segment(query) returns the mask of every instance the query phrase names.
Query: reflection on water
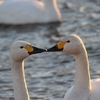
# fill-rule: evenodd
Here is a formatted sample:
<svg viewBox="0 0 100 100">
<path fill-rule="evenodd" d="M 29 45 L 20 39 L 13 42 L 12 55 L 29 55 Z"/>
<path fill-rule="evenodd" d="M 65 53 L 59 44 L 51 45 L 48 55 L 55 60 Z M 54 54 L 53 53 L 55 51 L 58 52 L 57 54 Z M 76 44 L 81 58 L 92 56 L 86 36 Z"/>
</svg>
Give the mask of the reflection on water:
<svg viewBox="0 0 100 100">
<path fill-rule="evenodd" d="M 99 66 L 100 60 L 100 13 L 100 7 L 98 1 L 91 1 L 93 2 L 83 0 L 79 2 L 77 1 L 79 0 L 70 0 L 72 1 L 64 0 L 58 0 L 58 2 L 62 15 L 63 19 L 63 23 L 56 23 L 36 25 L 19 25 L 15 26 L 9 25 L 0 25 L 0 100 L 14 100 L 13 86 L 12 79 L 11 70 L 10 65 L 11 67 L 10 61 L 9 52 L 8 52 L 12 43 L 17 40 L 24 40 L 29 42 L 39 47 L 44 48 L 48 48 L 52 46 L 60 40 L 60 38 L 65 36 L 68 34 L 75 33 L 79 35 L 83 40 L 86 46 L 89 56 L 90 65 L 91 77 L 92 79 L 100 77 L 100 70 Z M 63 52 L 60 52 L 56 53 L 45 53 L 33 55 L 26 59 L 25 62 L 25 71 L 27 83 L 31 100 L 60 100 L 64 97 L 63 96 L 69 87 L 73 85 L 74 80 L 75 76 L 75 62 L 73 56 L 67 54 Z"/>
</svg>

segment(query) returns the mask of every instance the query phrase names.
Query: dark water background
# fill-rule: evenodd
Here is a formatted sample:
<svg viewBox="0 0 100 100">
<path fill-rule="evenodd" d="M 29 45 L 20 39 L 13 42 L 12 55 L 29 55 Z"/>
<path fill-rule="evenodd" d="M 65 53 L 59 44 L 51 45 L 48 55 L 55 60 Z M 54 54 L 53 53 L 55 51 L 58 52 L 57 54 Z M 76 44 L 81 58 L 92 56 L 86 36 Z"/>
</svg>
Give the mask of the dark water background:
<svg viewBox="0 0 100 100">
<path fill-rule="evenodd" d="M 74 33 L 80 36 L 83 40 L 86 46 L 88 52 L 90 64 L 91 77 L 92 79 L 100 77 L 100 1 L 98 0 L 58 0 L 58 5 L 60 9 L 62 16 L 62 23 L 41 24 L 39 25 L 30 24 L 26 25 L 5 25 L 1 24 L 0 27 L 0 100 L 14 100 L 13 86 L 12 79 L 11 70 L 11 66 L 9 54 L 9 50 L 12 43 L 17 40 L 24 40 L 29 42 L 35 45 L 36 46 L 43 48 L 48 48 L 52 46 L 58 42 L 60 38 L 65 36 L 68 34 Z M 75 77 L 75 62 L 74 57 L 63 52 L 58 52 L 56 53 L 44 53 L 30 56 L 29 58 L 25 59 L 25 71 L 27 83 L 31 100 L 62 100 L 63 97 L 68 88 L 73 85 Z"/>
</svg>

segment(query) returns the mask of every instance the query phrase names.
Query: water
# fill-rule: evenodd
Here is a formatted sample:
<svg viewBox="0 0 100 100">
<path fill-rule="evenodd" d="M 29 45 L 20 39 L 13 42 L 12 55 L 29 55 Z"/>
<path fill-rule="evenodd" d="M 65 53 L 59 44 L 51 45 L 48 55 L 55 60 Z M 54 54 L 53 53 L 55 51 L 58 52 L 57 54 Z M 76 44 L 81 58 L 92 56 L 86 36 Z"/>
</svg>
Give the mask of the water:
<svg viewBox="0 0 100 100">
<path fill-rule="evenodd" d="M 27 41 L 36 46 L 42 48 L 48 48 L 54 45 L 58 42 L 60 38 L 65 36 L 68 34 L 74 33 L 80 36 L 83 40 L 86 46 L 88 52 L 90 64 L 91 77 L 92 79 L 100 77 L 100 25 L 100 4 L 99 0 L 91 0 L 93 1 L 87 0 L 81 0 L 80 2 L 77 0 L 58 0 L 58 4 L 62 14 L 62 19 L 63 19 L 62 23 L 56 23 L 35 25 L 31 24 L 25 25 L 19 25 L 15 26 L 11 25 L 0 25 L 0 100 L 14 100 L 13 85 L 12 81 L 11 66 L 9 54 L 9 50 L 12 43 L 17 40 L 23 40 Z M 63 97 L 68 88 L 73 85 L 75 76 L 75 62 L 74 57 L 63 52 L 58 52 L 56 53 L 44 53 L 33 55 L 26 59 L 25 60 L 25 71 L 28 88 L 31 100 L 62 100 Z"/>
</svg>

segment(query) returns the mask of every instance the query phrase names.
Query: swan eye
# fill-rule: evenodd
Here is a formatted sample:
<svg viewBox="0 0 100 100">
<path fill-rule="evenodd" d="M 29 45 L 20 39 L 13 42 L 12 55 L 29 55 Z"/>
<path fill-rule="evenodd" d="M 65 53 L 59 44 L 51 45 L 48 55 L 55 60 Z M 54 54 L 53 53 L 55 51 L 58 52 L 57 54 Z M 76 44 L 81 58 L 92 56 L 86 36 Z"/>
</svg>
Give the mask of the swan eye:
<svg viewBox="0 0 100 100">
<path fill-rule="evenodd" d="M 24 46 L 19 47 L 22 49 L 23 47 Z"/>
<path fill-rule="evenodd" d="M 70 43 L 70 40 L 68 40 L 67 43 Z"/>
</svg>

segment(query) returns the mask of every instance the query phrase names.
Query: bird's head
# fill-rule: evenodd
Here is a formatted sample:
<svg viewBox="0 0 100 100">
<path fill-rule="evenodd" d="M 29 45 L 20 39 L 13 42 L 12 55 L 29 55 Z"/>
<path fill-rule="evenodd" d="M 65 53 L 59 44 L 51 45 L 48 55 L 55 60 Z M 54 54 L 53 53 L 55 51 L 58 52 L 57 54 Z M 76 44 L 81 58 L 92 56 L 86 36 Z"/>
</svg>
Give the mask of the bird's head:
<svg viewBox="0 0 100 100">
<path fill-rule="evenodd" d="M 12 60 L 18 61 L 22 61 L 23 60 L 30 55 L 38 53 L 41 53 L 45 51 L 46 50 L 42 49 L 36 47 L 25 41 L 17 41 L 13 43 L 10 50 L 10 55 Z"/>
<path fill-rule="evenodd" d="M 68 35 L 68 36 L 64 38 L 54 46 L 48 49 L 47 48 L 47 52 L 51 52 L 62 51 L 66 52 L 70 54 L 76 55 L 82 52 L 82 51 L 84 47 L 84 45 L 80 37 L 74 34 L 70 34 L 72 35 Z"/>
</svg>

